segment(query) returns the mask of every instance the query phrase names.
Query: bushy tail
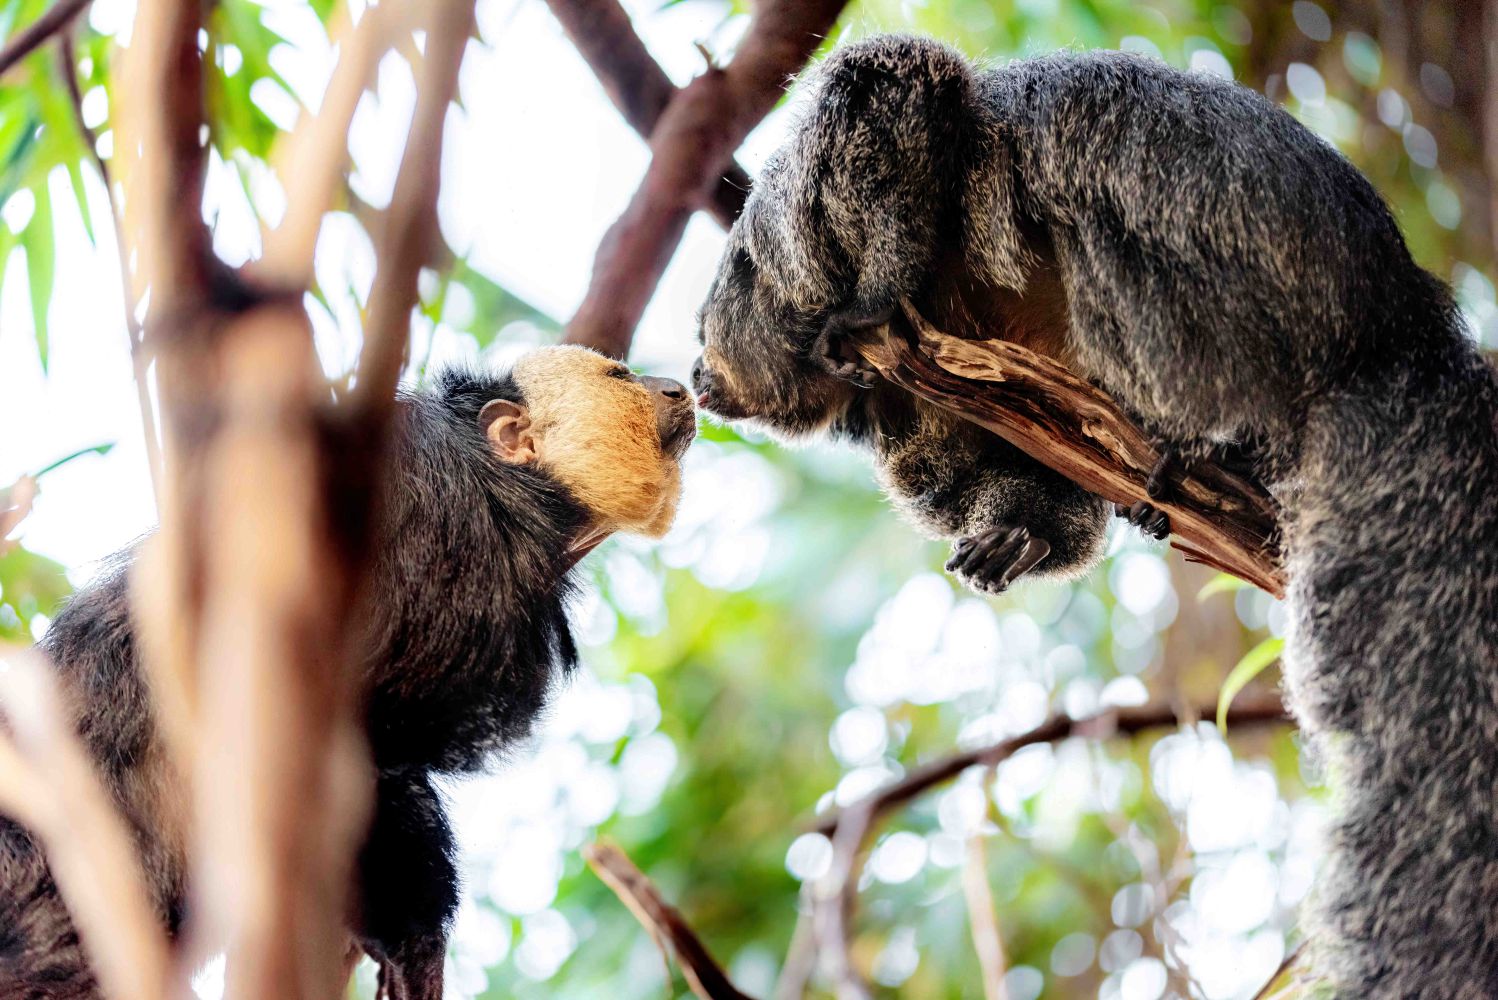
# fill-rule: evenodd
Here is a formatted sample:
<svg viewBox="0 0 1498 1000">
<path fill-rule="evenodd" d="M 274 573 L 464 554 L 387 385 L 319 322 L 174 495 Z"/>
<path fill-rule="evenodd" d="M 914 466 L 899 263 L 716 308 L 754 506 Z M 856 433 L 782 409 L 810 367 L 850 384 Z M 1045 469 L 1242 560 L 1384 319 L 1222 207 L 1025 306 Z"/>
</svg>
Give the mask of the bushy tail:
<svg viewBox="0 0 1498 1000">
<path fill-rule="evenodd" d="M 1304 494 L 1295 502 L 1288 531 L 1295 622 L 1286 674 L 1295 710 L 1323 751 L 1336 795 L 1328 861 L 1309 915 L 1315 966 L 1346 1000 L 1479 1000 L 1498 997 L 1498 389 L 1492 372 L 1464 342 L 1450 357 L 1414 373 L 1377 373 L 1314 406 L 1300 465 Z"/>
<path fill-rule="evenodd" d="M 79 943 L 78 936 L 37 845 L 20 829 L 0 819 L 0 996 L 10 1000 L 98 1000 L 100 994 Z"/>
</svg>

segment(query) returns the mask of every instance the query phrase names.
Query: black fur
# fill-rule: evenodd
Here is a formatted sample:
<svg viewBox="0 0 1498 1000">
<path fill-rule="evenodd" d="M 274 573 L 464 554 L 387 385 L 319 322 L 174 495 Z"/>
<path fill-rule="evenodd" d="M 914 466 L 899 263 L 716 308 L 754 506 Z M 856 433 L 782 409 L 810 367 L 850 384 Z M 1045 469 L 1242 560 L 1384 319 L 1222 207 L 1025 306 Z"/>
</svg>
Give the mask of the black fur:
<svg viewBox="0 0 1498 1000">
<path fill-rule="evenodd" d="M 404 974 L 439 978 L 446 937 L 460 895 L 451 830 L 431 776 L 473 771 L 527 736 L 554 682 L 574 665 L 576 654 L 564 611 L 568 545 L 589 516 L 565 489 L 535 467 L 506 464 L 496 457 L 479 428 L 478 410 L 492 398 L 523 402 L 513 378 L 452 369 L 400 402 L 392 481 L 381 506 L 365 643 L 368 731 L 378 777 L 375 817 L 361 860 L 361 908 L 353 923 L 367 949 Z M 137 833 L 153 895 L 166 924 L 174 930 L 185 902 L 184 859 L 164 847 L 154 828 L 144 769 L 161 748 L 132 635 L 126 581 L 132 549 L 60 611 L 40 646 L 58 665 L 64 685 L 81 707 L 80 730 Z M 93 998 L 96 990 L 40 853 L 20 828 L 0 823 L 0 997 Z"/>
<path fill-rule="evenodd" d="M 1296 713 L 1329 757 L 1341 792 L 1330 861 L 1309 917 L 1317 964 L 1341 998 L 1498 998 L 1498 495 L 1498 383 L 1466 335 L 1446 287 L 1413 262 L 1389 210 L 1366 179 L 1331 147 L 1253 91 L 1121 53 L 1059 54 L 981 71 L 933 41 L 885 36 L 842 48 L 815 75 L 809 109 L 788 144 L 766 169 L 734 231 L 704 312 L 705 355 L 695 379 L 710 408 L 798 434 L 825 428 L 874 448 L 896 497 L 937 534 L 977 534 L 994 525 L 1020 524 L 1054 548 L 1039 570 L 1083 567 L 1096 556 L 1102 509 L 1004 448 L 884 386 L 863 390 L 829 372 L 816 338 L 839 313 L 878 314 L 906 295 L 944 328 L 1035 343 L 1094 379 L 1187 457 L 1229 445 L 1252 446 L 1283 507 L 1294 622 L 1285 670 Z"/>
</svg>

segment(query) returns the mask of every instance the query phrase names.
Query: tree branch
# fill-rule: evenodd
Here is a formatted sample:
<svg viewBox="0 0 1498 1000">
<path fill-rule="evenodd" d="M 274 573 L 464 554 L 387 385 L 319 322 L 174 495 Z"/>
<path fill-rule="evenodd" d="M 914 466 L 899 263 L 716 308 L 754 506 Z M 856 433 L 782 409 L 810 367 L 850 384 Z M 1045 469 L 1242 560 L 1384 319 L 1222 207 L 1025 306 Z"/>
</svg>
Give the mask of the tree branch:
<svg viewBox="0 0 1498 1000">
<path fill-rule="evenodd" d="M 962 886 L 969 916 L 970 931 L 981 972 L 985 1000 L 1010 1000 L 1005 983 L 1006 963 L 1003 941 L 988 875 L 983 839 L 978 834 L 967 838 L 962 876 Z"/>
<path fill-rule="evenodd" d="M 204 306 L 211 298 L 218 262 L 212 253 L 209 232 L 201 216 L 206 154 L 200 134 L 204 124 L 204 85 L 198 41 L 203 12 L 203 0 L 142 0 L 137 11 L 131 41 L 122 58 L 116 92 L 131 96 L 118 104 L 116 145 L 122 182 L 129 195 L 124 201 L 127 240 L 138 251 L 133 292 L 138 301 L 149 287 L 153 313 L 169 316 Z"/>
<path fill-rule="evenodd" d="M 27 827 L 42 844 L 53 879 L 77 927 L 79 939 L 106 995 L 119 1000 L 155 1000 L 165 995 L 169 964 L 167 942 L 149 897 L 133 837 L 79 739 L 53 680 L 52 668 L 34 650 L 13 654 L 0 678 L 8 732 L 0 729 L 0 809 Z"/>
<path fill-rule="evenodd" d="M 0 76 L 13 66 L 42 45 L 51 37 L 65 29 L 92 0 L 60 0 L 56 4 L 29 26 L 17 33 L 0 52 Z"/>
<path fill-rule="evenodd" d="M 649 880 L 618 847 L 608 844 L 594 844 L 584 848 L 584 857 L 595 872 L 623 902 L 658 942 L 668 942 L 693 993 L 702 1000 L 752 1000 L 747 995 L 737 990 L 697 936 L 675 908 L 666 903 Z"/>
<path fill-rule="evenodd" d="M 348 161 L 348 132 L 359 101 L 371 83 L 381 58 L 391 47 L 397 32 L 410 20 L 411 6 L 390 0 L 366 8 L 357 25 L 352 24 L 347 5 L 342 7 L 332 33 L 340 52 L 317 112 L 300 116 L 291 133 L 276 149 L 275 166 L 288 198 L 286 213 L 279 226 L 265 235 L 265 252 L 255 271 L 268 279 L 299 287 L 311 283 L 313 256 L 322 218 L 333 207 L 346 178 Z M 413 131 L 419 119 L 413 119 Z"/>
<path fill-rule="evenodd" d="M 1151 443 L 1108 396 L 1054 362 L 1009 341 L 966 341 L 937 331 L 907 303 L 886 334 L 875 331 L 857 342 L 858 350 L 886 379 L 995 433 L 1079 485 L 1111 502 L 1127 504 L 1147 497 L 1145 484 L 1160 455 Z M 1261 487 L 1218 466 L 1200 462 L 1174 484 L 1169 498 L 1149 501 L 1169 515 L 1175 545 L 1190 559 L 1233 574 L 1276 596 L 1284 596 L 1285 579 L 1278 552 L 1276 505 Z"/>
<path fill-rule="evenodd" d="M 392 406 L 409 339 L 412 310 L 418 302 L 418 277 L 421 267 L 431 259 L 438 244 L 436 205 L 439 188 L 443 133 L 449 107 L 457 91 L 458 75 L 466 45 L 474 27 L 474 0 L 429 0 L 425 53 L 419 68 L 416 106 L 389 208 L 379 235 L 377 267 L 365 322 L 365 343 L 360 357 L 356 390 L 358 403 L 364 410 L 385 410 Z"/>
<path fill-rule="evenodd" d="M 630 17 L 617 0 L 548 0 L 548 5 L 572 43 L 593 70 L 605 92 L 626 121 L 642 137 L 650 140 L 663 113 L 679 91 L 650 54 L 634 28 Z M 736 162 L 731 160 L 713 188 L 708 211 L 727 230 L 742 210 L 751 182 L 748 173 Z"/>
<path fill-rule="evenodd" d="M 652 161 L 640 186 L 626 210 L 605 235 L 596 254 L 592 281 L 583 302 L 568 326 L 564 341 L 590 346 L 619 358 L 627 354 L 634 330 L 682 236 L 691 213 L 706 204 L 733 151 L 773 107 L 790 76 L 800 70 L 842 10 L 845 0 L 785 0 L 761 5 L 735 58 L 725 69 L 711 68 L 672 98 L 651 136 Z"/>
<path fill-rule="evenodd" d="M 1077 737 L 1102 739 L 1135 734 L 1154 729 L 1177 727 L 1179 716 L 1171 705 L 1147 705 L 1138 707 L 1121 708 L 1080 719 L 1061 714 L 1022 734 L 981 748 L 954 753 L 917 768 L 901 779 L 872 794 L 846 810 L 821 817 L 813 829 L 831 837 L 852 810 L 860 806 L 868 808 L 877 819 L 935 786 L 952 780 L 968 768 L 979 765 L 990 766 L 1000 763 L 1026 747 Z M 1227 711 L 1228 729 L 1295 723 L 1278 697 L 1264 697 L 1259 699 L 1241 699 Z M 1216 706 L 1204 706 L 1197 710 L 1198 717 L 1209 718 L 1215 715 Z"/>
<path fill-rule="evenodd" d="M 956 753 L 924 765 L 902 779 L 845 808 L 820 819 L 815 829 L 832 840 L 833 858 L 828 871 L 813 887 L 814 915 L 822 955 L 834 979 L 839 1000 L 864 1000 L 871 995 L 852 962 L 852 926 L 864 845 L 881 818 L 902 804 L 978 765 L 993 767 L 1026 747 L 1081 736 L 1100 739 L 1178 725 L 1178 716 L 1171 705 L 1117 709 L 1081 720 L 1059 714 L 1026 733 L 980 749 Z M 1228 711 L 1229 726 L 1276 724 L 1292 721 L 1278 698 L 1241 703 Z"/>
<path fill-rule="evenodd" d="M 84 120 L 81 91 L 77 79 L 77 63 L 72 33 L 64 30 L 60 36 L 60 69 L 72 106 L 76 125 L 104 186 L 109 207 L 120 275 L 124 315 L 149 472 L 155 500 L 160 503 L 162 467 L 160 441 L 148 383 L 148 361 L 143 346 L 143 330 L 136 313 L 137 303 L 132 291 L 132 283 L 124 235 L 124 220 L 120 210 L 109 165 L 98 152 L 98 137 Z"/>
</svg>

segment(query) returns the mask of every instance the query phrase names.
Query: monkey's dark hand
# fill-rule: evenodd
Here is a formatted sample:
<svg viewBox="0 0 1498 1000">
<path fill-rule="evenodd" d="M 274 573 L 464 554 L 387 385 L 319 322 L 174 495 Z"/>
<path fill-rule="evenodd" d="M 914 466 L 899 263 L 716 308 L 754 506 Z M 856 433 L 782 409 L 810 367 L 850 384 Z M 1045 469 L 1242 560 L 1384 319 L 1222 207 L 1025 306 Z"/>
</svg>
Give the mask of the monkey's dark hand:
<svg viewBox="0 0 1498 1000">
<path fill-rule="evenodd" d="M 378 955 L 377 1000 L 443 1000 L 443 971 L 445 952 L 445 939 L 414 941 L 393 955 Z"/>
<path fill-rule="evenodd" d="M 1145 501 L 1139 501 L 1130 506 L 1114 504 L 1115 515 L 1125 519 L 1144 533 L 1157 539 L 1164 539 L 1170 534 L 1170 524 L 1168 515 Z"/>
<path fill-rule="evenodd" d="M 1146 492 L 1153 499 L 1159 500 L 1168 498 L 1181 480 L 1203 465 L 1214 464 L 1229 472 L 1252 481 L 1257 479 L 1257 465 L 1261 446 L 1252 442 L 1247 443 L 1202 441 L 1183 442 L 1157 438 L 1153 442 L 1160 455 L 1146 480 Z"/>
<path fill-rule="evenodd" d="M 863 388 L 871 388 L 879 377 L 878 371 L 858 354 L 847 342 L 849 336 L 887 324 L 893 316 L 893 307 L 868 310 L 855 308 L 836 311 L 828 316 L 822 329 L 812 344 L 810 356 L 814 363 L 833 376 L 850 381 Z"/>
<path fill-rule="evenodd" d="M 956 573 L 965 584 L 976 590 L 995 594 L 1004 592 L 1012 582 L 1040 562 L 1051 551 L 1049 543 L 1031 536 L 1025 527 L 1002 525 L 977 535 L 960 539 L 953 545 L 953 554 L 945 565 L 946 571 Z"/>
</svg>

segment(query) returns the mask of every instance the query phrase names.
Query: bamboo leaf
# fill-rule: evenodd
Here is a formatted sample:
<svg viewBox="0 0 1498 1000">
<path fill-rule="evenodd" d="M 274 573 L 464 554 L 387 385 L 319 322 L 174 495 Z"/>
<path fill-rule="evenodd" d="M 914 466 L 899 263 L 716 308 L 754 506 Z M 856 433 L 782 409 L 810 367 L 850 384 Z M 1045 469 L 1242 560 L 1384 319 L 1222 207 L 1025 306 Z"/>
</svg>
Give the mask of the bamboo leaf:
<svg viewBox="0 0 1498 1000">
<path fill-rule="evenodd" d="M 1221 688 L 1217 710 L 1217 726 L 1225 735 L 1227 712 L 1233 700 L 1242 689 L 1265 669 L 1280 658 L 1285 644 L 1284 638 L 1272 637 L 1265 639 L 1245 654 L 1229 673 Z"/>
<path fill-rule="evenodd" d="M 35 186 L 36 207 L 35 212 L 23 235 L 23 244 L 26 250 L 28 280 L 36 344 L 43 371 L 47 370 L 49 358 L 49 336 L 47 316 L 54 285 L 55 251 L 52 205 L 47 185 L 43 182 Z"/>
<path fill-rule="evenodd" d="M 38 479 L 74 460 L 88 454 L 106 455 L 115 447 L 115 442 L 106 442 L 100 444 L 80 449 L 54 461 L 32 475 L 32 479 Z"/>
<path fill-rule="evenodd" d="M 1209 581 L 1199 592 L 1196 599 L 1201 603 L 1218 594 L 1233 592 L 1247 588 L 1252 585 L 1239 578 L 1227 573 L 1221 573 Z"/>
</svg>

